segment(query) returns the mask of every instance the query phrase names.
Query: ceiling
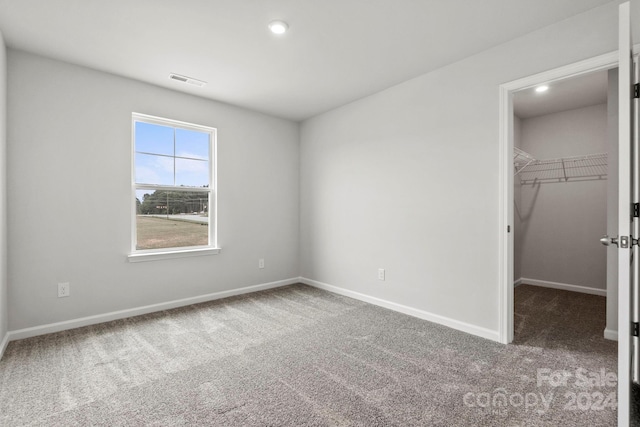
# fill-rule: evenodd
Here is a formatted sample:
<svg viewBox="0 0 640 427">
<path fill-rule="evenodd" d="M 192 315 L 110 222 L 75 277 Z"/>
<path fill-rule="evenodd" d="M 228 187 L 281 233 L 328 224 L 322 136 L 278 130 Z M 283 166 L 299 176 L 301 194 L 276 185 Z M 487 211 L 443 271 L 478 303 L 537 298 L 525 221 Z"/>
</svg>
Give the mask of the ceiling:
<svg viewBox="0 0 640 427">
<path fill-rule="evenodd" d="M 603 0 L 221 0 L 0 0 L 0 28 L 9 47 L 38 54 L 298 121 L 353 101 L 532 31 L 609 2 Z M 285 35 L 277 36 L 268 32 L 266 24 L 275 19 L 286 20 L 291 28 Z M 200 88 L 168 79 L 169 73 L 177 73 L 209 82 Z"/>
<path fill-rule="evenodd" d="M 607 71 L 599 71 L 580 76 L 552 82 L 547 85 L 549 89 L 545 92 L 537 93 L 533 87 L 515 93 L 513 99 L 514 114 L 522 119 L 526 119 L 548 114 L 600 104 L 607 102 L 608 82 Z"/>
</svg>

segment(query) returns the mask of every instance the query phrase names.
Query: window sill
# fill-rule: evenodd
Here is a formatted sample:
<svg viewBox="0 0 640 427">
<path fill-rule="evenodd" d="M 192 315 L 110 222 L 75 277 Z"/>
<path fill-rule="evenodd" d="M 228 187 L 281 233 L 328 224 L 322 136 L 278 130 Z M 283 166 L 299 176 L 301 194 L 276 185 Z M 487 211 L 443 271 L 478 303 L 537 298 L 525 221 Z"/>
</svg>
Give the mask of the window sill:
<svg viewBox="0 0 640 427">
<path fill-rule="evenodd" d="M 199 249 L 194 249 L 160 252 L 154 252 L 132 253 L 128 255 L 128 261 L 133 263 L 140 262 L 153 261 L 165 259 L 181 258 L 199 256 L 220 254 L 220 248 L 197 248 Z"/>
</svg>

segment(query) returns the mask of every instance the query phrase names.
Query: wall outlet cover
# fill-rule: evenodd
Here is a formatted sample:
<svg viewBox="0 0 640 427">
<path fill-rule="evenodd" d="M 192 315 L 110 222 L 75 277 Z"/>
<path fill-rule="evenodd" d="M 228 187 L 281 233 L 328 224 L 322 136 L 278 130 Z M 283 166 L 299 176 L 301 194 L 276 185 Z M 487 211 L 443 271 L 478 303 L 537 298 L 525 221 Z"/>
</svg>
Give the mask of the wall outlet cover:
<svg viewBox="0 0 640 427">
<path fill-rule="evenodd" d="M 67 297 L 71 296 L 70 295 L 70 284 L 69 282 L 65 282 L 63 283 L 58 283 L 58 298 Z"/>
</svg>

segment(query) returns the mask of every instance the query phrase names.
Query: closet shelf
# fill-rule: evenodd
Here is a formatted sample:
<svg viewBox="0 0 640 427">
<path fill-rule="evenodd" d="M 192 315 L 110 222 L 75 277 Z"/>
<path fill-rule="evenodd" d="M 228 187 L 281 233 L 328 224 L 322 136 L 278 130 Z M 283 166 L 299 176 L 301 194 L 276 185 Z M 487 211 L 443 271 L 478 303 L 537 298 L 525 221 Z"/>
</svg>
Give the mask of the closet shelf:
<svg viewBox="0 0 640 427">
<path fill-rule="evenodd" d="M 524 151 L 514 147 L 514 167 L 515 171 L 514 176 L 518 176 L 522 184 L 532 183 L 536 181 L 559 182 L 573 180 L 606 179 L 607 175 L 607 153 L 603 153 L 580 156 L 541 160 L 537 159 L 528 153 Z"/>
</svg>

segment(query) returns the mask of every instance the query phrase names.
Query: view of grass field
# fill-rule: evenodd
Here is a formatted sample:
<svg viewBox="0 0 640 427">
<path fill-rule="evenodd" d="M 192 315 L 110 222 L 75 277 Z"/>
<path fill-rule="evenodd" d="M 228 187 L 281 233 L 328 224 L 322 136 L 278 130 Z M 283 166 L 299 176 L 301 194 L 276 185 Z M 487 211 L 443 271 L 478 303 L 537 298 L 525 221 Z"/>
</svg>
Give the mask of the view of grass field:
<svg viewBox="0 0 640 427">
<path fill-rule="evenodd" d="M 136 218 L 137 242 L 136 249 L 140 250 L 179 247 L 208 245 L 208 225 L 197 223 L 164 218 L 138 215 Z"/>
</svg>

